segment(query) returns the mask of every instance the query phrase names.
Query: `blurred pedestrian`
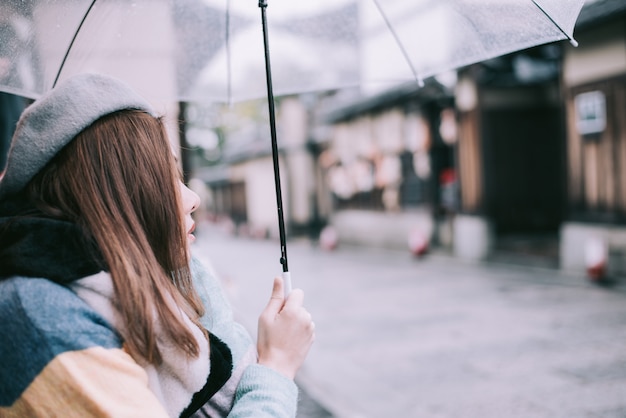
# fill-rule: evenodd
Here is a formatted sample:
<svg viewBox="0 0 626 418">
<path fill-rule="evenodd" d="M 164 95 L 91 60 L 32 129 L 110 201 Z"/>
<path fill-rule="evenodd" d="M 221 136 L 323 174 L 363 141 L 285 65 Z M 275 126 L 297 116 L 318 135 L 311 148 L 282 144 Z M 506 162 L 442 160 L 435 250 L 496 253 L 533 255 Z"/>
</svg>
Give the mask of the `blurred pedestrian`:
<svg viewBox="0 0 626 418">
<path fill-rule="evenodd" d="M 145 417 L 214 416 L 245 417 L 294 417 L 298 392 L 293 380 L 315 336 L 310 314 L 303 308 L 303 291 L 295 289 L 285 301 L 281 279 L 276 277 L 270 300 L 260 318 L 257 345 L 234 318 L 218 281 L 190 254 L 194 225 L 191 214 L 199 204 L 198 196 L 183 184 L 162 121 L 143 99 L 118 80 L 92 74 L 72 77 L 27 108 L 20 119 L 13 140 L 4 178 L 0 182 L 0 334 L 0 416 L 23 417 L 65 416 L 70 417 L 110 416 Z"/>
</svg>

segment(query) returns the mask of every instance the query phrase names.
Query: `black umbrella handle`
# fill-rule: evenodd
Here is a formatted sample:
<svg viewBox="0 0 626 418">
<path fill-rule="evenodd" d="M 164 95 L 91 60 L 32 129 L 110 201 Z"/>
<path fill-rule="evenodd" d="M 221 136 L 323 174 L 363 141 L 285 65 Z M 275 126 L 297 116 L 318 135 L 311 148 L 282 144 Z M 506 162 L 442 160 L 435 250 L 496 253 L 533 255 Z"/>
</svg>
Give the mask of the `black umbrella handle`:
<svg viewBox="0 0 626 418">
<path fill-rule="evenodd" d="M 258 4 L 261 10 L 264 46 L 266 74 L 269 115 L 273 162 L 278 216 L 278 221 L 281 251 L 280 263 L 282 264 L 283 274 L 283 278 L 285 282 L 285 290 L 287 295 L 288 288 L 290 289 L 290 281 L 288 268 L 285 227 L 283 209 L 279 165 L 279 155 L 277 143 L 274 100 L 270 60 L 268 32 L 266 14 L 267 0 L 259 0 Z"/>
</svg>

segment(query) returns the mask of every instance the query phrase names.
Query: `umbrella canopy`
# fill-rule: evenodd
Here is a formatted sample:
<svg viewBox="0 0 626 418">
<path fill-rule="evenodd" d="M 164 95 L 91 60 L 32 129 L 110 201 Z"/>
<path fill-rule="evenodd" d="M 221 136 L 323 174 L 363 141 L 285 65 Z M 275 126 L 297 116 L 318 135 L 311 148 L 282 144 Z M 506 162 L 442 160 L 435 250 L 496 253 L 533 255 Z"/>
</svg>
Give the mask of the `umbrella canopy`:
<svg viewBox="0 0 626 418">
<path fill-rule="evenodd" d="M 104 72 L 125 80 L 147 97 L 166 100 L 216 102 L 238 101 L 266 96 L 262 34 L 257 3 L 246 0 L 5 0 L 0 5 L 0 90 L 35 98 L 51 88 L 56 82 L 77 73 L 88 71 Z M 269 0 L 267 11 L 275 95 L 358 86 L 380 88 L 410 80 L 418 80 L 452 69 L 544 43 L 573 37 L 573 27 L 585 0 L 319 0 L 312 2 L 297 2 L 290 0 Z"/>
<path fill-rule="evenodd" d="M 106 73 L 126 81 L 148 100 L 173 101 L 227 102 L 263 97 L 267 94 L 268 99 L 281 249 L 281 262 L 288 292 L 290 284 L 287 260 L 273 100 L 273 96 L 356 86 L 386 87 L 413 79 L 420 83 L 423 79 L 441 72 L 548 42 L 573 38 L 573 28 L 585 0 L 318 0 L 310 2 L 286 0 L 259 0 L 258 6 L 247 0 L 4 0 L 0 5 L 0 90 L 32 98 L 38 97 L 64 78 L 86 71 Z M 272 33 L 273 44 L 270 49 L 268 33 Z"/>
</svg>

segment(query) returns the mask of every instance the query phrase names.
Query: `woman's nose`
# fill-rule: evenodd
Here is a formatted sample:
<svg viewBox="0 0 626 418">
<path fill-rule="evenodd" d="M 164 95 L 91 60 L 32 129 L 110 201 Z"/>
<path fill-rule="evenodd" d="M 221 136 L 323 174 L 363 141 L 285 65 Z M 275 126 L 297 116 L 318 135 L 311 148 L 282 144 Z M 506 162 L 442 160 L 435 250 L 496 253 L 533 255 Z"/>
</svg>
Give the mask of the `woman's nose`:
<svg viewBox="0 0 626 418">
<path fill-rule="evenodd" d="M 200 198 L 197 193 L 188 188 L 186 185 L 182 184 L 181 191 L 183 203 L 183 208 L 186 213 L 191 213 L 195 211 L 199 207 L 201 202 Z"/>
</svg>

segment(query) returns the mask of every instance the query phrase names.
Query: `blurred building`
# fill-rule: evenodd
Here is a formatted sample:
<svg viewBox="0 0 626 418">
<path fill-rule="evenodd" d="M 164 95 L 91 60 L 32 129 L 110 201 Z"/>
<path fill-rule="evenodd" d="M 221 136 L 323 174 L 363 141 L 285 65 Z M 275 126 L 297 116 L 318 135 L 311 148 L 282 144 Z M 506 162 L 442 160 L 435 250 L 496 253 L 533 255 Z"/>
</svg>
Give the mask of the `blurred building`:
<svg viewBox="0 0 626 418">
<path fill-rule="evenodd" d="M 342 242 L 354 244 L 367 244 L 406 249 L 410 234 L 420 236 L 441 246 L 451 246 L 450 215 L 456 210 L 457 200 L 453 145 L 456 138 L 454 132 L 447 132 L 455 129 L 452 91 L 432 78 L 423 87 L 410 83 L 371 97 L 341 106 L 325 114 L 325 122 L 331 124 L 331 129 L 313 139 L 317 147 L 318 178 L 323 179 L 331 196 L 332 210 L 326 219 L 336 230 Z"/>
<path fill-rule="evenodd" d="M 333 202 L 328 221 L 337 229 L 341 241 L 397 247 L 407 245 L 407 236 L 416 230 L 426 235 L 432 246 L 451 249 L 456 256 L 473 260 L 487 259 L 527 263 L 583 271 L 588 260 L 588 242 L 599 239 L 605 244 L 609 275 L 626 275 L 626 159 L 626 4 L 617 0 L 596 0 L 585 5 L 574 32 L 580 45 L 577 49 L 564 42 L 544 45 L 484 62 L 460 70 L 452 93 L 434 80 L 423 90 L 406 86 L 338 108 L 327 117 L 333 128 L 323 143 L 318 160 Z"/>
<path fill-rule="evenodd" d="M 564 205 L 566 192 L 564 111 L 561 89 L 561 76 L 562 44 L 551 44 L 501 57 L 469 67 L 459 72 L 459 79 L 455 89 L 455 101 L 458 127 L 457 164 L 460 181 L 460 200 L 459 211 L 454 222 L 454 251 L 460 257 L 470 259 L 497 259 L 511 261 L 523 258 L 554 266 L 558 264 L 558 232 L 565 215 Z"/>
<path fill-rule="evenodd" d="M 564 51 L 562 75 L 563 91 L 566 109 L 567 215 L 561 227 L 560 242 L 561 266 L 569 270 L 579 270 L 586 267 L 590 261 L 589 244 L 595 241 L 602 243 L 608 274 L 626 276 L 626 3 L 621 0 L 596 0 L 585 7 L 577 23 L 576 34 L 579 48 L 566 47 Z"/>
<path fill-rule="evenodd" d="M 193 176 L 203 181 L 210 190 L 210 203 L 207 209 L 214 220 L 219 221 L 227 220 L 239 233 L 259 237 L 278 237 L 278 222 L 276 194 L 270 132 L 265 100 L 241 103 L 225 111 L 227 121 L 217 129 L 224 138 L 223 145 L 214 163 L 201 167 L 196 162 Z M 287 233 L 292 234 L 307 233 L 315 222 L 315 176 L 312 156 L 307 145 L 309 126 L 309 113 L 304 103 L 294 97 L 282 97 L 277 104 L 277 126 L 279 141 L 279 159 L 282 195 Z"/>
<path fill-rule="evenodd" d="M 432 78 L 421 88 L 411 83 L 366 98 L 344 97 L 331 92 L 279 98 L 277 106 L 284 211 L 289 235 L 307 234 L 316 238 L 324 225 L 333 225 L 340 242 L 405 249 L 416 236 L 436 247 L 468 260 L 497 260 L 537 264 L 579 271 L 585 268 L 587 244 L 591 239 L 605 243 L 609 274 L 626 275 L 626 4 L 621 0 L 596 0 L 584 6 L 574 33 L 580 45 L 576 48 L 564 42 L 540 46 L 459 69 L 452 83 Z M 197 173 L 211 188 L 214 213 L 228 217 L 245 232 L 260 236 L 276 235 L 276 207 L 268 121 L 260 120 L 237 134 L 241 139 L 229 142 L 221 164 Z"/>
</svg>

